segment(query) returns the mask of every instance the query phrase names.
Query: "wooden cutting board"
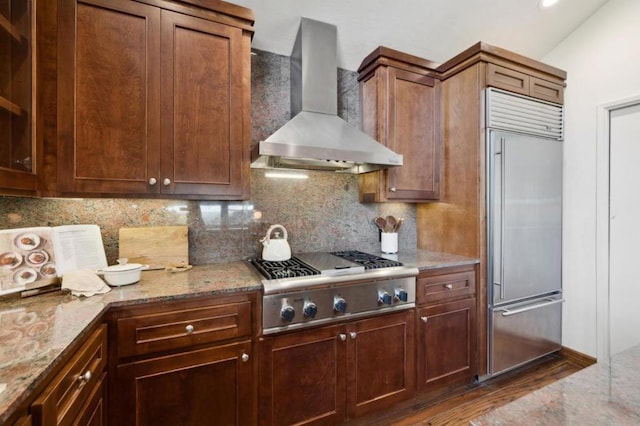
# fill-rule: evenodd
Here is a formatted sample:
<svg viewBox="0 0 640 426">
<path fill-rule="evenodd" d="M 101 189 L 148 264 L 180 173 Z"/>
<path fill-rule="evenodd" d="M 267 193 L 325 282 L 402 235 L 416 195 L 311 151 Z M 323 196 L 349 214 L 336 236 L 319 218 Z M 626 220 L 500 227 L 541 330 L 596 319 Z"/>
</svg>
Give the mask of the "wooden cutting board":
<svg viewBox="0 0 640 426">
<path fill-rule="evenodd" d="M 119 258 L 127 258 L 129 263 L 149 264 L 149 269 L 163 269 L 168 266 L 184 266 L 189 264 L 188 226 L 165 226 L 158 227 L 119 228 Z"/>
</svg>

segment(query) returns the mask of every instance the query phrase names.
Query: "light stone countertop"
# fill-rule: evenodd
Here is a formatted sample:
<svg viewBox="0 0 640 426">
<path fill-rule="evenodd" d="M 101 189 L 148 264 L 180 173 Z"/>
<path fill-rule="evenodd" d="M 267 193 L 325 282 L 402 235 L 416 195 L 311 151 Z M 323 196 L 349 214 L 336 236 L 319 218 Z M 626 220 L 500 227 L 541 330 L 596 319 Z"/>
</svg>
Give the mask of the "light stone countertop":
<svg viewBox="0 0 640 426">
<path fill-rule="evenodd" d="M 599 362 L 557 381 L 471 421 L 473 426 L 489 426 L 522 424 L 551 426 L 590 425 L 598 426 L 603 425 L 640 425 L 640 345 L 613 356 L 610 363 Z"/>
<path fill-rule="evenodd" d="M 74 297 L 70 293 L 58 291 L 22 299 L 18 297 L 7 297 L 0 299 L 0 424 L 4 424 L 9 416 L 22 404 L 33 390 L 45 379 L 48 372 L 62 360 L 73 343 L 83 338 L 89 329 L 101 319 L 103 314 L 110 307 L 224 294 L 262 290 L 261 278 L 255 270 L 244 261 L 197 266 L 187 272 L 143 271 L 140 282 L 129 286 L 115 287 L 108 293 L 87 298 Z M 420 250 L 385 256 L 416 267 L 421 270 L 475 264 L 477 259 Z"/>
</svg>

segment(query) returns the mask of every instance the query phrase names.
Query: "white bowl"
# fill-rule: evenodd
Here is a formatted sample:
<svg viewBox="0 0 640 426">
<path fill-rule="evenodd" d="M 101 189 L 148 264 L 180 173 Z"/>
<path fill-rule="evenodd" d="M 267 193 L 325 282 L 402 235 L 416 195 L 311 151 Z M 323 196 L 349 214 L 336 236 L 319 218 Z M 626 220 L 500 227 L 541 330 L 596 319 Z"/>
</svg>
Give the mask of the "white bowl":
<svg viewBox="0 0 640 426">
<path fill-rule="evenodd" d="M 140 279 L 141 271 L 148 268 L 148 265 L 144 265 L 135 263 L 123 264 L 109 266 L 97 271 L 97 274 L 103 275 L 105 281 L 112 286 L 122 286 L 137 283 Z"/>
</svg>

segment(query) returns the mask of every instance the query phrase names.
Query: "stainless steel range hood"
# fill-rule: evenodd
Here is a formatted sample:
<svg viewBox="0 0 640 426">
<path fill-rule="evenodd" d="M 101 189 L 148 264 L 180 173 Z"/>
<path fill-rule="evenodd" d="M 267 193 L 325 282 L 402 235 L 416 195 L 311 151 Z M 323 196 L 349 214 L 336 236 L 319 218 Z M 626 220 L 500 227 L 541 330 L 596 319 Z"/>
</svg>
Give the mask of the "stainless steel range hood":
<svg viewBox="0 0 640 426">
<path fill-rule="evenodd" d="M 393 152 L 363 132 L 357 129 L 337 116 L 337 31 L 336 26 L 302 17 L 291 57 L 291 103 L 292 119 L 265 140 L 254 146 L 251 153 L 252 168 L 268 168 L 334 171 L 358 174 L 402 165 L 402 156 Z"/>
</svg>

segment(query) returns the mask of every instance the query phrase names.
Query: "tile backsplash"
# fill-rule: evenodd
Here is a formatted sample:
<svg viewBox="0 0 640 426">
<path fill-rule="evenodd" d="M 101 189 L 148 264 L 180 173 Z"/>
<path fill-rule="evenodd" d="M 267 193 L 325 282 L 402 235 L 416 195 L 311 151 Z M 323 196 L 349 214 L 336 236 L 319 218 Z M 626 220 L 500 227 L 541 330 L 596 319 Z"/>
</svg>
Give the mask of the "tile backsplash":
<svg viewBox="0 0 640 426">
<path fill-rule="evenodd" d="M 393 215 L 406 218 L 399 235 L 400 251 L 416 248 L 416 205 L 402 203 L 362 204 L 358 202 L 358 176 L 325 172 L 309 172 L 307 180 L 272 179 L 264 176 L 264 170 L 251 170 L 251 196 L 249 201 L 198 201 L 131 199 L 79 199 L 0 197 L 0 229 L 39 226 L 55 226 L 68 224 L 97 223 L 101 228 L 108 261 L 113 264 L 118 255 L 118 229 L 124 227 L 189 225 L 190 262 L 195 265 L 236 260 L 259 255 L 262 247 L 259 242 L 271 224 L 280 223 L 287 229 L 290 244 L 294 252 L 356 249 L 376 253 L 380 252 L 379 234 L 372 220 L 377 216 Z M 289 57 L 258 51 L 252 59 L 252 144 L 266 138 L 289 119 Z M 355 72 L 338 69 L 338 114 L 356 127 L 360 127 L 359 90 Z"/>
</svg>

